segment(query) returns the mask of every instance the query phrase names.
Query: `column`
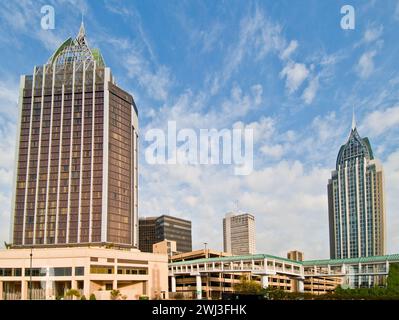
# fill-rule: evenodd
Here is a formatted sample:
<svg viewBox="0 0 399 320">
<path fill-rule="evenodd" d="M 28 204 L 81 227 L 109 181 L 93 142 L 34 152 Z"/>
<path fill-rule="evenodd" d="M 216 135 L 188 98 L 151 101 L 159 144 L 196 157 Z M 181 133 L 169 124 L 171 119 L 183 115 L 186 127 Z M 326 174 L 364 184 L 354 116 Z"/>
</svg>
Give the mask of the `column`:
<svg viewBox="0 0 399 320">
<path fill-rule="evenodd" d="M 89 300 L 90 294 L 90 279 L 85 276 L 83 287 L 83 292 L 87 300 L 88 298 Z"/>
<path fill-rule="evenodd" d="M 298 292 L 303 293 L 304 291 L 304 279 L 300 279 L 296 280 L 298 281 Z"/>
<path fill-rule="evenodd" d="M 22 280 L 21 283 L 21 300 L 27 300 L 29 299 L 28 290 L 29 285 L 29 281 Z"/>
<path fill-rule="evenodd" d="M 0 300 L 3 300 L 3 281 L 0 281 Z"/>
<path fill-rule="evenodd" d="M 268 287 L 268 275 L 262 275 L 261 280 L 262 284 L 262 288 L 265 289 Z"/>
<path fill-rule="evenodd" d="M 118 289 L 117 286 L 117 280 L 113 280 L 113 290 L 117 290 Z"/>
<path fill-rule="evenodd" d="M 200 300 L 202 299 L 202 286 L 201 275 L 199 274 L 197 275 L 196 276 L 196 285 L 197 299 Z"/>
<path fill-rule="evenodd" d="M 50 296 L 52 295 L 51 290 L 52 286 L 52 282 L 51 280 L 47 278 L 46 280 L 45 289 L 45 294 L 46 300 L 50 300 L 51 299 Z"/>
<path fill-rule="evenodd" d="M 174 292 L 172 293 L 176 292 L 176 278 L 177 277 L 173 276 L 171 278 L 171 292 Z"/>
</svg>

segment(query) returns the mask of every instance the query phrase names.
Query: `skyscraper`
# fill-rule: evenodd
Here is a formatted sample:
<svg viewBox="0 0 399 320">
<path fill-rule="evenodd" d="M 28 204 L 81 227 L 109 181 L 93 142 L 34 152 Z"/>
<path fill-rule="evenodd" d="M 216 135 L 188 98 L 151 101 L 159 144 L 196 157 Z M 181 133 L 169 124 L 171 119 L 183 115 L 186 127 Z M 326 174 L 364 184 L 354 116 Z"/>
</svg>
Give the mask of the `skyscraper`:
<svg viewBox="0 0 399 320">
<path fill-rule="evenodd" d="M 236 255 L 246 255 L 255 253 L 255 245 L 256 241 L 255 236 L 255 219 L 253 215 L 247 213 L 239 214 L 232 213 L 228 213 L 223 220 L 223 229 L 224 251 L 231 254 Z"/>
<path fill-rule="evenodd" d="M 116 86 L 111 70 L 106 66 L 99 50 L 88 47 L 83 22 L 76 39 L 69 38 L 60 46 L 43 66 L 35 66 L 32 75 L 22 76 L 20 84 L 19 115 L 16 155 L 15 183 L 12 207 L 11 230 L 11 242 L 13 247 L 34 246 L 53 246 L 112 243 L 119 246 L 138 247 L 137 222 L 138 191 L 137 186 L 137 162 L 138 112 L 132 96 L 128 93 Z"/>
<path fill-rule="evenodd" d="M 384 185 L 383 169 L 378 160 L 374 158 L 370 143 L 368 138 L 361 138 L 356 127 L 355 117 L 353 117 L 352 129 L 345 145 L 341 146 L 336 163 L 336 170 L 332 171 L 332 176 L 328 183 L 329 226 L 330 238 L 330 255 L 332 259 L 361 257 L 381 255 L 385 255 L 385 208 Z"/>
<path fill-rule="evenodd" d="M 146 252 L 152 252 L 153 248 L 153 244 L 166 240 L 176 241 L 176 250 L 180 253 L 192 251 L 192 238 L 191 221 L 167 215 L 163 215 L 158 217 L 139 218 L 139 250 Z"/>
</svg>

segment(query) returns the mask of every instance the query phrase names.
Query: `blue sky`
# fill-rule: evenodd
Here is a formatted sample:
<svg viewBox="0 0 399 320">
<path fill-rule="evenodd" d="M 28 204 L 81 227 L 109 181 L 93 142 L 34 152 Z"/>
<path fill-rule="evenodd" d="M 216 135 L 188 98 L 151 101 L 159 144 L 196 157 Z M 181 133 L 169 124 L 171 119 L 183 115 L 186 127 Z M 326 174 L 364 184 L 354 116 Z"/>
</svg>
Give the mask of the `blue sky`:
<svg viewBox="0 0 399 320">
<path fill-rule="evenodd" d="M 92 47 L 99 47 L 118 84 L 133 94 L 139 110 L 140 137 L 150 128 L 165 128 L 168 120 L 176 120 L 178 128 L 217 128 L 248 127 L 254 129 L 255 164 L 253 173 L 248 176 L 234 176 L 231 166 L 214 166 L 148 165 L 142 155 L 147 143 L 141 139 L 139 212 L 141 216 L 170 214 L 193 220 L 194 248 L 202 247 L 204 241 L 217 250 L 222 249 L 222 218 L 226 212 L 234 209 L 236 199 L 240 209 L 256 216 L 257 248 L 259 252 L 282 255 L 291 249 L 303 250 L 307 258 L 328 258 L 328 227 L 326 185 L 340 146 L 347 139 L 351 124 L 352 109 L 355 108 L 360 135 L 370 137 L 374 153 L 384 164 L 386 180 L 388 243 L 388 252 L 399 252 L 399 144 L 398 135 L 399 113 L 399 69 L 397 31 L 399 24 L 399 1 L 318 1 L 314 0 L 260 1 L 81 1 L 74 0 L 47 1 L 0 1 L 0 7 L 0 240 L 7 240 L 9 223 L 16 123 L 19 75 L 31 73 L 34 65 L 42 65 L 65 38 L 77 35 L 83 11 L 88 41 Z M 355 30 L 342 30 L 340 9 L 345 3 L 355 7 L 356 21 Z M 47 3 L 55 8 L 55 30 L 42 30 L 40 7 Z"/>
</svg>

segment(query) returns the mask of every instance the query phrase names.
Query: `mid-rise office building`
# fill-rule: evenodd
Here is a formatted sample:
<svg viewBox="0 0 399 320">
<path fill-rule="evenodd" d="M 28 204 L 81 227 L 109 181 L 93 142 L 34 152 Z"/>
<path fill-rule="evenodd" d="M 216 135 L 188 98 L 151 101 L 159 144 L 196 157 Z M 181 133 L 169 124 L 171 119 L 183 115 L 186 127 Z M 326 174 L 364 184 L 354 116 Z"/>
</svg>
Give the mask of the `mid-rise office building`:
<svg viewBox="0 0 399 320">
<path fill-rule="evenodd" d="M 247 213 L 239 214 L 232 213 L 228 213 L 223 220 L 223 229 L 224 251 L 230 253 L 234 255 L 243 255 L 254 254 L 256 249 L 255 219 L 253 215 Z"/>
<path fill-rule="evenodd" d="M 139 247 L 140 251 L 147 252 L 153 252 L 153 245 L 158 242 L 155 236 L 155 229 L 156 221 L 157 217 L 140 217 L 139 220 Z"/>
<path fill-rule="evenodd" d="M 190 252 L 192 249 L 192 240 L 191 221 L 167 215 L 163 215 L 159 217 L 155 217 L 139 218 L 139 234 L 140 232 L 139 246 L 140 250 L 146 252 L 152 252 L 153 245 L 164 240 L 176 241 L 176 248 L 177 252 Z"/>
<path fill-rule="evenodd" d="M 380 256 L 385 254 L 385 204 L 383 168 L 378 160 L 374 158 L 373 152 L 368 138 L 361 138 L 357 130 L 354 117 L 352 127 L 347 143 L 341 147 L 336 162 L 336 169 L 332 172 L 332 176 L 328 183 L 328 199 L 330 243 L 330 255 L 332 259 L 352 258 L 371 256 Z"/>
<path fill-rule="evenodd" d="M 137 186 L 137 162 L 138 112 L 132 96 L 117 86 L 110 70 L 106 65 L 99 50 L 88 46 L 83 22 L 76 39 L 69 38 L 55 51 L 46 64 L 34 67 L 33 74 L 21 76 L 20 87 L 18 131 L 16 149 L 15 180 L 13 195 L 10 241 L 13 247 L 54 246 L 111 243 L 115 245 L 138 247 L 137 220 L 138 193 Z"/>
<path fill-rule="evenodd" d="M 287 258 L 291 260 L 298 261 L 302 261 L 304 260 L 304 256 L 303 252 L 295 250 L 294 250 L 287 252 Z"/>
</svg>

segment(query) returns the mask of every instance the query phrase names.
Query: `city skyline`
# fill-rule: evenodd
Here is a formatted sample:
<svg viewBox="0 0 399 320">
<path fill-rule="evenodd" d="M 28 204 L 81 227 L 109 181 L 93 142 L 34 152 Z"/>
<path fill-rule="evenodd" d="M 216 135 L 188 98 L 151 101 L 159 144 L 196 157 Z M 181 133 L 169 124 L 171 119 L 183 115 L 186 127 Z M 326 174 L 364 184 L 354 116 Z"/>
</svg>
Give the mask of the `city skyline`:
<svg viewBox="0 0 399 320">
<path fill-rule="evenodd" d="M 314 1 L 311 13 L 300 5 L 284 2 L 278 7 L 269 2 L 253 2 L 246 8 L 227 9 L 221 4 L 210 4 L 209 10 L 198 3 L 167 5 L 161 9 L 150 3 L 123 3 L 109 1 L 95 5 L 84 1 L 76 6 L 71 2 L 64 6 L 54 1 L 56 30 L 40 30 L 40 8 L 45 2 L 26 1 L 23 6 L 17 3 L 1 3 L 0 28 L 8 31 L 0 41 L 7 45 L 1 56 L 3 61 L 14 60 L 13 64 L 2 64 L 0 81 L 1 133 L 0 240 L 8 240 L 14 143 L 16 128 L 16 99 L 18 95 L 18 76 L 29 72 L 33 64 L 38 65 L 58 47 L 65 37 L 75 33 L 84 11 L 86 28 L 93 45 L 103 49 L 104 58 L 123 88 L 132 93 L 142 112 L 140 137 L 152 127 L 164 128 L 168 119 L 177 120 L 179 127 L 191 126 L 197 128 L 212 126 L 218 128 L 247 125 L 255 129 L 255 171 L 247 177 L 234 177 L 229 166 L 147 166 L 140 151 L 140 216 L 165 213 L 192 220 L 194 247 L 200 248 L 203 242 L 216 249 L 222 247 L 220 222 L 225 212 L 230 211 L 235 199 L 239 199 L 239 207 L 257 216 L 257 251 L 283 255 L 290 249 L 302 250 L 309 258 L 326 258 L 329 253 L 326 183 L 334 164 L 337 150 L 347 135 L 354 106 L 359 120 L 359 130 L 371 139 L 376 155 L 383 163 L 386 175 L 387 209 L 387 253 L 398 252 L 399 203 L 396 196 L 399 190 L 399 156 L 397 136 L 398 112 L 398 63 L 394 60 L 399 47 L 395 43 L 395 27 L 399 22 L 394 1 L 378 5 L 372 2 L 353 1 L 357 16 L 355 30 L 343 30 L 339 27 L 341 3 L 318 4 Z M 12 19 L 18 11 L 20 19 Z M 300 19 L 305 13 L 309 20 Z"/>
</svg>

